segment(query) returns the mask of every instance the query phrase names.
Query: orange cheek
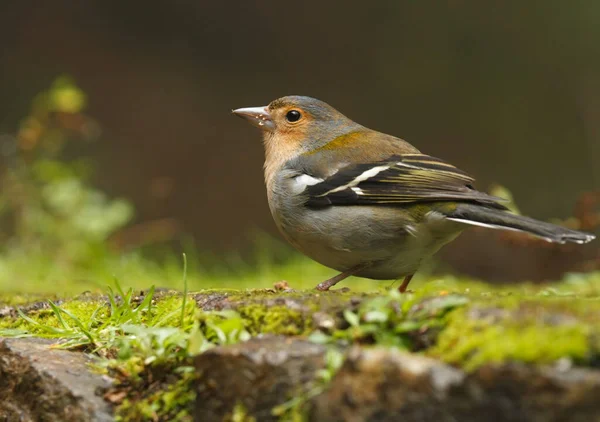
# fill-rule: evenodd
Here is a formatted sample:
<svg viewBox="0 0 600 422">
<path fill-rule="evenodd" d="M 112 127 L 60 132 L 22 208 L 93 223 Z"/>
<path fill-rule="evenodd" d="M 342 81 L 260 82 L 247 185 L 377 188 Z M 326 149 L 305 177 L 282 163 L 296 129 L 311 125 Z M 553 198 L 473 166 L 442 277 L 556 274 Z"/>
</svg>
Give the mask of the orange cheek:
<svg viewBox="0 0 600 422">
<path fill-rule="evenodd" d="M 276 139 L 280 147 L 288 149 L 289 148 L 299 148 L 306 138 L 306 134 L 307 130 L 306 125 L 298 125 L 296 126 L 288 126 L 280 129 L 277 134 Z"/>
</svg>

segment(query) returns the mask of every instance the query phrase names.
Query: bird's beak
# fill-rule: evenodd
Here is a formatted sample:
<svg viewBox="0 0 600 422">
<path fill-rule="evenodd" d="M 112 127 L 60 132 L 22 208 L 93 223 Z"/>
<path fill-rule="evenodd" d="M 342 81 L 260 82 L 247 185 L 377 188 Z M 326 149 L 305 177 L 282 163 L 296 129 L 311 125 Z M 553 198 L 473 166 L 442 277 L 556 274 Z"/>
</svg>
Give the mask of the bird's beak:
<svg viewBox="0 0 600 422">
<path fill-rule="evenodd" d="M 253 107 L 241 108 L 231 111 L 236 115 L 245 119 L 255 126 L 259 127 L 260 129 L 272 131 L 276 128 L 271 118 L 271 116 L 266 106 L 263 107 Z"/>
</svg>

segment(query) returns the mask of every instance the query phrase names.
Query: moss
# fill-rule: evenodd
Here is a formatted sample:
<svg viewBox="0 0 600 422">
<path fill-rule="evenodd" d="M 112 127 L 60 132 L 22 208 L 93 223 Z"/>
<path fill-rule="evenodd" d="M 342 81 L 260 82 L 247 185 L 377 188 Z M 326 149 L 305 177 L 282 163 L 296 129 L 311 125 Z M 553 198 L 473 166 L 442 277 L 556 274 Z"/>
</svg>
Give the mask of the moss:
<svg viewBox="0 0 600 422">
<path fill-rule="evenodd" d="M 193 388 L 193 384 L 195 380 L 195 376 L 192 372 L 183 374 L 180 379 L 175 382 L 169 383 L 161 383 L 157 382 L 139 389 L 139 393 L 143 397 L 138 397 L 134 400 L 128 399 L 123 400 L 115 409 L 116 421 L 146 421 L 150 420 L 155 421 L 192 421 L 191 411 L 195 398 L 195 393 Z"/>
<path fill-rule="evenodd" d="M 224 418 L 224 422 L 257 422 L 255 418 L 248 414 L 248 412 L 246 408 L 242 402 L 237 402 L 234 407 L 231 415 Z"/>
<path fill-rule="evenodd" d="M 17 306 L 21 306 L 39 301 L 48 300 L 55 300 L 56 298 L 49 295 L 25 294 L 12 294 L 2 293 L 0 296 L 0 307 L 7 306 L 12 307 Z"/>
<path fill-rule="evenodd" d="M 44 334 L 44 329 L 19 317 L 17 309 L 21 310 L 28 318 L 40 324 L 50 327 L 61 328 L 61 323 L 52 309 L 48 297 L 43 301 L 37 302 L 38 296 L 20 296 L 8 307 L 12 310 L 5 316 L 0 318 L 0 328 L 11 329 L 25 329 L 32 334 L 40 335 Z M 110 306 L 106 296 L 98 295 L 82 295 L 75 299 L 55 302 L 60 308 L 71 314 L 85 324 L 89 323 L 93 316 L 100 323 L 105 321 L 110 316 Z M 147 322 L 151 319 L 163 326 L 178 326 L 181 320 L 182 295 L 173 293 L 155 294 L 155 306 L 152 313 L 143 313 L 141 322 Z M 194 303 L 191 299 L 187 304 L 186 315 L 189 319 L 194 313 L 195 309 Z M 131 306 L 136 307 L 143 298 L 143 294 L 141 297 L 135 297 Z M 72 326 L 70 317 L 62 313 L 63 320 Z"/>
<path fill-rule="evenodd" d="M 597 322 L 600 318 L 597 301 L 584 298 L 545 297 L 530 298 L 509 297 L 480 301 L 469 307 L 453 311 L 448 317 L 446 328 L 440 333 L 436 345 L 426 352 L 430 355 L 460 366 L 469 371 L 489 363 L 519 362 L 541 364 L 549 364 L 565 358 L 582 365 L 592 364 L 600 351 L 597 340 L 600 332 Z"/>
<path fill-rule="evenodd" d="M 251 335 L 257 335 L 263 333 L 286 335 L 306 335 L 312 330 L 312 315 L 317 311 L 337 314 L 353 304 L 375 294 L 369 294 L 344 291 L 320 292 L 310 291 L 293 291 L 277 292 L 271 289 L 259 289 L 234 292 L 230 291 L 224 292 L 221 297 L 217 291 L 200 292 L 195 294 L 195 298 L 198 302 L 202 302 L 202 298 L 218 298 L 218 305 L 215 309 L 234 309 L 243 320 L 244 324 Z"/>
<path fill-rule="evenodd" d="M 292 409 L 290 413 L 284 417 L 280 418 L 280 422 L 305 422 L 309 421 L 308 410 L 304 407 L 299 406 L 293 409 Z"/>
<path fill-rule="evenodd" d="M 583 278 L 571 277 L 565 282 L 544 287 L 526 284 L 496 287 L 447 278 L 429 283 L 413 294 L 401 295 L 381 295 L 364 301 L 356 308 L 347 307 L 343 315 L 348 325 L 341 325 L 330 335 L 311 336 L 315 341 L 328 342 L 343 340 L 347 343 L 365 343 L 404 348 L 412 352 L 420 351 L 425 354 L 471 370 L 488 363 L 515 362 L 549 364 L 565 357 L 580 366 L 596 366 L 600 355 L 600 300 L 600 278 L 592 274 Z"/>
<path fill-rule="evenodd" d="M 269 307 L 259 304 L 250 304 L 239 307 L 237 310 L 244 320 L 247 328 L 251 335 L 256 335 L 261 333 L 270 334 L 293 335 L 301 335 L 307 333 L 311 326 L 311 319 L 299 311 L 291 309 L 285 306 L 275 306 Z"/>
<path fill-rule="evenodd" d="M 48 333 L 47 327 L 61 328 L 63 326 L 56 314 L 50 307 L 47 302 L 40 302 L 38 306 L 29 310 L 25 309 L 24 313 L 37 324 L 32 323 L 17 316 L 0 319 L 0 328 L 9 329 L 25 329 L 28 333 L 43 336 Z M 105 301 L 91 300 L 81 300 L 77 299 L 60 303 L 60 308 L 69 313 L 79 320 L 85 323 L 89 323 L 93 315 L 99 321 L 103 320 L 109 316 L 109 308 Z M 74 321 L 67 315 L 63 313 L 61 315 L 65 323 L 69 325 L 74 325 Z"/>
<path fill-rule="evenodd" d="M 337 290 L 329 292 L 317 292 L 313 290 L 291 291 L 277 292 L 271 289 L 260 289 L 227 294 L 227 306 L 236 310 L 244 320 L 248 331 L 253 335 L 264 333 L 286 335 L 306 335 L 313 329 L 312 316 L 316 311 L 333 315 L 340 314 L 345 309 L 351 307 L 369 297 L 374 297 L 378 293 L 359 293 L 346 290 Z"/>
<path fill-rule="evenodd" d="M 222 292 L 227 294 L 228 301 L 232 303 L 241 303 L 250 301 L 254 303 L 259 302 L 284 301 L 288 300 L 295 301 L 307 306 L 316 305 L 323 307 L 329 304 L 347 303 L 351 298 L 373 296 L 376 292 L 367 293 L 352 291 L 348 289 L 343 289 L 333 290 L 329 292 L 320 292 L 313 290 L 303 290 L 277 291 L 273 289 L 249 289 L 242 291 L 229 290 L 225 291 L 215 291 L 211 290 L 202 292 L 207 292 L 218 293 Z"/>
<path fill-rule="evenodd" d="M 181 321 L 181 309 L 183 302 L 183 295 L 169 295 L 161 298 L 156 301 L 156 308 L 155 315 L 151 317 L 158 322 L 159 320 L 161 326 L 179 326 Z M 186 317 L 190 317 L 194 314 L 195 308 L 195 303 L 190 299 L 186 304 Z"/>
<path fill-rule="evenodd" d="M 1 318 L 0 321 L 0 336 L 8 335 L 2 332 L 5 331 L 9 333 L 13 330 L 18 330 L 19 328 L 20 323 L 14 319 L 12 318 Z"/>
<path fill-rule="evenodd" d="M 526 284 L 496 287 L 451 277 L 438 278 L 416 286 L 414 294 L 361 293 L 337 290 L 332 292 L 255 290 L 206 290 L 191 295 L 199 304 L 207 303 L 207 309 L 198 316 L 204 336 L 215 344 L 228 344 L 244 338 L 236 334 L 246 329 L 252 336 L 267 333 L 296 336 L 310 334 L 319 324 L 317 317 L 313 327 L 313 314 L 318 311 L 327 314 L 336 325 L 322 334 L 334 342 L 380 344 L 417 351 L 471 371 L 487 363 L 520 362 L 535 364 L 549 364 L 566 357 L 576 364 L 590 366 L 597 365 L 600 352 L 600 275 L 592 274 L 584 277 L 572 276 L 565 282 L 545 287 Z M 193 397 L 192 378 L 181 372 L 181 362 L 166 358 L 165 378 L 147 377 L 148 367 L 141 356 L 135 365 L 121 362 L 128 399 L 118 404 L 117 413 L 122 420 L 189 420 Z M 152 312 L 140 311 L 141 323 L 163 326 L 180 326 L 182 295 L 172 292 L 156 293 Z M 94 313 L 99 325 L 108 318 L 110 310 L 105 296 L 83 296 L 68 301 L 60 302 L 60 306 L 88 325 Z M 14 306 L 21 306 L 28 317 L 41 324 L 60 328 L 60 322 L 46 301 L 28 305 L 38 297 L 18 296 L 4 301 Z M 11 311 L 0 316 L 0 328 L 21 329 L 36 335 L 45 335 L 42 329 L 20 318 Z M 237 408 L 231 415 L 232 420 L 250 421 L 244 408 Z M 190 321 L 196 310 L 195 301 L 189 299 L 185 317 Z M 300 407 L 285 415 L 293 420 L 302 420 L 303 415 Z M 133 298 L 132 307 L 142 302 L 144 296 Z M 227 338 L 221 343 L 216 328 Z M 70 324 L 69 317 L 62 316 Z"/>
</svg>

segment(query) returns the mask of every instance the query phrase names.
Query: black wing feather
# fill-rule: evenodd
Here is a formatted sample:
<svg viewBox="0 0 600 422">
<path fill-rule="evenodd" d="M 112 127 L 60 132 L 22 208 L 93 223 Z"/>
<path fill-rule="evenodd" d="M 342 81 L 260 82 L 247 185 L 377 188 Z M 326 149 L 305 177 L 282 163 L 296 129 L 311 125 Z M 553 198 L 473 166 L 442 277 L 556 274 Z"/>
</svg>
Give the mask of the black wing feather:
<svg viewBox="0 0 600 422">
<path fill-rule="evenodd" d="M 478 191 L 473 188 L 474 179 L 463 171 L 437 158 L 421 154 L 408 154 L 391 157 L 383 162 L 367 163 L 344 167 L 320 183 L 307 187 L 308 198 L 307 206 L 318 208 L 334 205 L 405 205 L 410 203 L 457 200 L 482 203 L 500 209 L 507 209 L 498 202 L 503 200 Z"/>
</svg>

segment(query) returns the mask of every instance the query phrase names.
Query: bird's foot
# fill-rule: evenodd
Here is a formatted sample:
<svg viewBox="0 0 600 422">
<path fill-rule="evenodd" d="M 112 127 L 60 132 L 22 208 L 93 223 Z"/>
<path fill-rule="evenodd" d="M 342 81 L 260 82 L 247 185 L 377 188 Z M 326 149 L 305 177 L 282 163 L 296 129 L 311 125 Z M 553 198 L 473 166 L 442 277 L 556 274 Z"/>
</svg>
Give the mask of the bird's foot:
<svg viewBox="0 0 600 422">
<path fill-rule="evenodd" d="M 314 289 L 321 291 L 327 291 L 336 284 L 341 281 L 352 275 L 369 266 L 371 263 L 365 263 L 356 266 L 333 277 L 318 284 Z"/>
<path fill-rule="evenodd" d="M 407 288 L 410 282 L 414 275 L 415 274 L 412 274 L 405 277 L 401 285 L 399 286 L 398 291 L 401 293 L 413 293 L 413 291 L 411 290 L 407 290 Z"/>
<path fill-rule="evenodd" d="M 315 288 L 316 290 L 323 291 L 327 291 L 332 287 L 339 281 L 335 279 L 334 281 L 335 277 L 332 278 L 324 281 L 318 284 Z"/>
</svg>

